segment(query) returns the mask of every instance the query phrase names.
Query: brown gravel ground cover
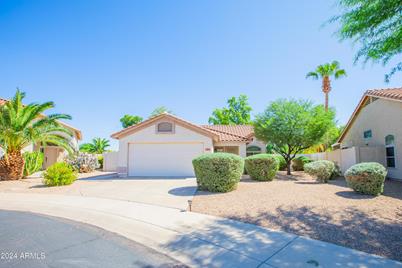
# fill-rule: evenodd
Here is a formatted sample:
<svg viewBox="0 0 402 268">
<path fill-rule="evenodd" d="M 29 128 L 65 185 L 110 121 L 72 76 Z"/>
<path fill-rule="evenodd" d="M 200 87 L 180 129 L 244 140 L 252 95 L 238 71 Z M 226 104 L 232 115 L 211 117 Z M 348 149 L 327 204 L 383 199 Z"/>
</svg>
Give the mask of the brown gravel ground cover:
<svg viewBox="0 0 402 268">
<path fill-rule="evenodd" d="M 293 172 L 293 176 L 288 176 L 280 171 L 273 182 L 259 182 L 244 178 L 239 184 L 237 190 L 227 193 L 213 193 L 198 191 L 193 200 L 192 210 L 196 212 L 220 216 L 238 220 L 317 239 L 402 261 L 402 182 L 386 180 L 384 194 L 376 197 L 355 193 L 347 187 L 343 177 L 332 180 L 327 184 L 318 183 L 312 178 L 302 172 Z"/>
</svg>

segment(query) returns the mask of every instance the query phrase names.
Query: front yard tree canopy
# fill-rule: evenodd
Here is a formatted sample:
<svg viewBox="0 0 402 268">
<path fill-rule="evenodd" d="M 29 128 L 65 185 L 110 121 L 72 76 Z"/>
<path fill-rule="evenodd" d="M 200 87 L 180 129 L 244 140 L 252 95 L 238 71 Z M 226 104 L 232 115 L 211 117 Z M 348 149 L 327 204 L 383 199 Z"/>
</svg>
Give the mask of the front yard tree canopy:
<svg viewBox="0 0 402 268">
<path fill-rule="evenodd" d="M 73 150 L 69 142 L 72 135 L 71 131 L 61 125 L 57 120 L 60 119 L 71 119 L 70 115 L 60 114 L 52 114 L 47 116 L 43 116 L 43 112 L 54 107 L 54 102 L 46 102 L 42 104 L 33 103 L 27 105 L 23 105 L 24 93 L 18 90 L 12 100 L 0 107 L 0 147 L 4 150 L 5 154 L 0 160 L 0 178 L 5 179 L 19 179 L 23 178 L 24 160 L 21 150 L 32 144 L 40 144 L 45 145 L 49 143 L 57 145 L 62 147 L 70 152 Z"/>
<path fill-rule="evenodd" d="M 125 114 L 120 120 L 121 123 L 123 128 L 127 128 L 128 127 L 139 123 L 142 122 L 143 118 L 139 116 Z"/>
<path fill-rule="evenodd" d="M 339 0 L 339 4 L 343 10 L 342 14 L 333 18 L 332 21 L 339 22 L 341 26 L 338 33 L 341 40 L 350 39 L 355 42 L 359 42 L 361 46 L 355 58 L 355 62 L 361 59 L 365 62 L 369 60 L 376 62 L 381 61 L 384 65 L 392 58 L 399 55 L 402 50 L 402 7 L 401 0 Z M 402 62 L 398 62 L 393 68 L 390 73 L 386 75 L 385 80 L 389 81 L 390 77 L 397 71 L 402 71 Z"/>
<path fill-rule="evenodd" d="M 240 95 L 237 99 L 234 97 L 230 98 L 227 102 L 228 106 L 221 109 L 215 109 L 212 114 L 208 121 L 210 124 L 217 125 L 242 125 L 251 124 L 251 119 L 250 113 L 252 109 L 248 102 L 248 97 L 245 95 Z"/>
<path fill-rule="evenodd" d="M 322 105 L 314 106 L 310 101 L 298 100 L 278 100 L 270 104 L 263 113 L 257 115 L 254 125 L 255 134 L 257 138 L 271 144 L 274 150 L 285 158 L 287 165 L 287 174 L 291 175 L 291 160 L 299 153 L 308 148 L 321 142 L 324 136 L 330 128 L 334 126 L 334 120 L 335 114 L 333 110 L 326 111 Z"/>
</svg>

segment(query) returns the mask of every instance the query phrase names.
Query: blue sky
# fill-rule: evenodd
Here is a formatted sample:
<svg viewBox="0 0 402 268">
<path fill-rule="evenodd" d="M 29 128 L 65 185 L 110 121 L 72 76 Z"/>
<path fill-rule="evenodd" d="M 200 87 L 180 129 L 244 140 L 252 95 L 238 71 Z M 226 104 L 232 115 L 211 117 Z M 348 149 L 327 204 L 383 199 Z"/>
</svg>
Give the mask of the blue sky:
<svg viewBox="0 0 402 268">
<path fill-rule="evenodd" d="M 319 81 L 305 80 L 305 74 L 320 64 L 337 59 L 349 74 L 347 78 L 333 82 L 333 90 L 330 95 L 330 105 L 336 108 L 339 123 L 345 123 L 366 89 L 402 86 L 402 78 L 398 73 L 389 84 L 384 84 L 384 75 L 395 61 L 386 66 L 368 64 L 363 68 L 361 64 L 353 65 L 353 58 L 356 48 L 349 42 L 340 43 L 333 35 L 335 25 L 322 27 L 323 23 L 338 11 L 334 1 L 294 1 L 290 0 L 274 1 L 261 0 L 229 1 L 163 1 L 150 0 L 138 1 L 17 1 L 0 1 L 0 97 L 10 98 L 18 87 L 27 93 L 26 102 L 54 100 L 56 107 L 52 112 L 63 112 L 73 116 L 73 120 L 69 123 L 83 131 L 85 141 L 98 137 L 107 137 L 121 128 L 119 118 L 126 113 L 147 117 L 154 108 L 162 105 L 166 106 L 179 116 L 195 123 L 205 124 L 213 109 L 224 106 L 228 98 L 243 93 L 248 95 L 254 114 L 261 112 L 269 102 L 279 98 L 306 98 L 318 103 L 324 102 Z"/>
</svg>

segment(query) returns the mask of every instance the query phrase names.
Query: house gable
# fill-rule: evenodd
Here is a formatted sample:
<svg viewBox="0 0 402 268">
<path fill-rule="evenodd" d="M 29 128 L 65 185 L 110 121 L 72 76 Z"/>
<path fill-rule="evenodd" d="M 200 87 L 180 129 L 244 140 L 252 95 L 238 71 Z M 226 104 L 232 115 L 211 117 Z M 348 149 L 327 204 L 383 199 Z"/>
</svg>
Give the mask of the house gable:
<svg viewBox="0 0 402 268">
<path fill-rule="evenodd" d="M 180 126 L 202 135 L 213 139 L 214 140 L 218 140 L 219 136 L 215 133 L 211 131 L 196 125 L 172 115 L 167 113 L 165 113 L 148 119 L 138 124 L 129 127 L 122 130 L 111 135 L 111 137 L 117 139 L 121 139 L 125 137 L 133 134 L 145 128 L 152 126 L 155 128 L 157 124 L 164 121 L 173 123 L 175 127 Z"/>
<path fill-rule="evenodd" d="M 345 131 L 340 142 L 342 143 L 342 147 L 363 146 L 383 146 L 385 143 L 385 137 L 390 134 L 402 137 L 402 132 L 399 121 L 402 116 L 402 102 L 397 102 L 386 99 L 379 99 L 372 101 L 366 100 L 360 108 L 358 113 L 354 116 L 352 123 L 349 126 L 347 131 Z"/>
<path fill-rule="evenodd" d="M 338 143 L 342 143 L 346 135 L 349 131 L 354 123 L 356 119 L 359 115 L 362 112 L 363 108 L 377 100 L 381 99 L 382 100 L 386 100 L 392 102 L 397 102 L 402 103 L 402 88 L 391 88 L 389 89 L 385 89 L 367 90 L 362 97 L 354 111 L 348 121 L 337 142 Z M 373 119 L 377 117 L 376 115 Z"/>
</svg>

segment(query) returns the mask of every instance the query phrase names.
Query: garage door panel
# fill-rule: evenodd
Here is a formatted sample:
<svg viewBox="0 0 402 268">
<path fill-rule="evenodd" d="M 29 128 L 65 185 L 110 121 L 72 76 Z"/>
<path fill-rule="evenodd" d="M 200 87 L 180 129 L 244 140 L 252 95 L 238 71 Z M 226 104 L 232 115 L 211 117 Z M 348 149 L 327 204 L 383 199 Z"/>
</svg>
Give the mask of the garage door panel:
<svg viewBox="0 0 402 268">
<path fill-rule="evenodd" d="M 160 143 L 156 144 L 129 144 L 129 176 L 194 176 L 194 173 L 192 165 L 192 159 L 203 153 L 203 144 L 199 143 L 184 144 L 176 143 Z"/>
</svg>

